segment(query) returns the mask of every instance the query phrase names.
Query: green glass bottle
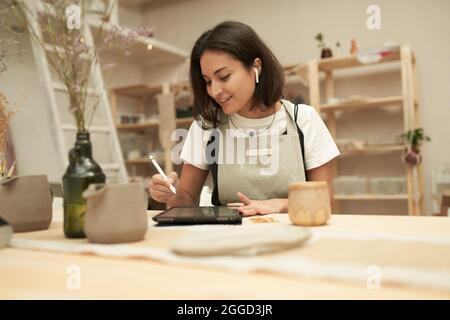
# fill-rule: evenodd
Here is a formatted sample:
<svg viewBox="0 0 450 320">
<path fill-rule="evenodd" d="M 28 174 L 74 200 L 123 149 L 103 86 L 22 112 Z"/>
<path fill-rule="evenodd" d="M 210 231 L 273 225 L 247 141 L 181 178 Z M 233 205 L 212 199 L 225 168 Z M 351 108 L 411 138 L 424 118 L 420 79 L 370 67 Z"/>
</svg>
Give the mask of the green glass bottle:
<svg viewBox="0 0 450 320">
<path fill-rule="evenodd" d="M 84 227 L 84 219 L 86 208 L 86 201 L 81 195 L 91 183 L 105 183 L 106 178 L 99 165 L 94 160 L 92 156 L 92 147 L 90 139 L 90 134 L 86 132 L 77 132 L 75 146 L 69 152 L 69 165 L 62 179 L 63 183 L 64 213 L 64 233 L 67 238 L 85 238 Z"/>
</svg>

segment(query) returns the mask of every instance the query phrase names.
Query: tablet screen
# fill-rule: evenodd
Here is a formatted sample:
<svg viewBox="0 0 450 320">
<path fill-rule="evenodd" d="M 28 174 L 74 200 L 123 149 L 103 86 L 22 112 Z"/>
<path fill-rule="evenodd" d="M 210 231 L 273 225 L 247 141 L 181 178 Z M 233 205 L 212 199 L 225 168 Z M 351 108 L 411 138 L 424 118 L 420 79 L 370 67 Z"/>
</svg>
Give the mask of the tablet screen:
<svg viewBox="0 0 450 320">
<path fill-rule="evenodd" d="M 172 224 L 176 223 L 183 224 L 209 224 L 213 223 L 222 224 L 227 224 L 231 223 L 234 224 L 242 222 L 242 218 L 237 210 L 225 207 L 195 207 L 191 208 L 171 208 L 152 218 L 159 223 L 166 224 Z"/>
</svg>

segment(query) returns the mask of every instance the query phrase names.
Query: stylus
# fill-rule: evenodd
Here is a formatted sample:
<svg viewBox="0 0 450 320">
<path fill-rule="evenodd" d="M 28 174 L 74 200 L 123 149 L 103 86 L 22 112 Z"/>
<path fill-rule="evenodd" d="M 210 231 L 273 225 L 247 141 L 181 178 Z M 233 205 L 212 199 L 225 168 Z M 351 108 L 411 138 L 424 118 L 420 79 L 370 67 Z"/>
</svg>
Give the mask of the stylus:
<svg viewBox="0 0 450 320">
<path fill-rule="evenodd" d="M 168 177 L 166 175 L 162 170 L 158 164 L 155 159 L 152 155 L 149 155 L 149 158 L 161 176 L 167 181 L 168 181 Z M 169 187 L 171 191 L 175 194 L 176 194 L 176 190 L 172 184 L 169 184 Z"/>
</svg>

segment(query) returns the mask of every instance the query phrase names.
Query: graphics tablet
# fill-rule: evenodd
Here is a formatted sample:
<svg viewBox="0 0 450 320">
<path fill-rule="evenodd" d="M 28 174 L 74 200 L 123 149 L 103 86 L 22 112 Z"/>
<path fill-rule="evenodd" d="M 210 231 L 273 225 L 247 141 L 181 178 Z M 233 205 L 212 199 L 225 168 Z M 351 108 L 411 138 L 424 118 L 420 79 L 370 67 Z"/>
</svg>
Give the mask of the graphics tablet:
<svg viewBox="0 0 450 320">
<path fill-rule="evenodd" d="M 242 217 L 237 210 L 226 207 L 221 207 L 217 206 L 215 207 L 193 207 L 189 208 L 175 207 L 167 210 L 153 217 L 154 222 L 155 220 L 160 225 L 169 225 L 192 224 L 242 224 Z"/>
</svg>

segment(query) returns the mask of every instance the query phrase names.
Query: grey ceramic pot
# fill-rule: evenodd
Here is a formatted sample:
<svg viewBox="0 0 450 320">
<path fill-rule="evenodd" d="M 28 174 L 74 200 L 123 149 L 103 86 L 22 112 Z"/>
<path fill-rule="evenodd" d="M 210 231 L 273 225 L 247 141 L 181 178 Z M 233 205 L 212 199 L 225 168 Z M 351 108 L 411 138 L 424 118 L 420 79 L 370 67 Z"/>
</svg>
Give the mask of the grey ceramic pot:
<svg viewBox="0 0 450 320">
<path fill-rule="evenodd" d="M 19 176 L 10 178 L 0 183 L 0 216 L 7 220 L 10 224 L 15 232 L 27 232 L 31 231 L 44 230 L 48 228 L 52 219 L 52 193 L 46 175 L 35 175 L 33 176 Z"/>
<path fill-rule="evenodd" d="M 0 249 L 4 247 L 8 246 L 9 243 L 12 237 L 13 232 L 12 228 L 8 222 L 2 218 L 0 216 Z"/>
<path fill-rule="evenodd" d="M 147 209 L 147 196 L 143 187 L 140 183 L 132 183 L 128 184 L 91 184 L 83 195 L 87 202 L 86 216 L 84 223 L 84 230 L 86 235 L 90 242 L 99 243 L 121 243 L 139 241 L 143 239 L 147 230 L 148 219 L 146 211 Z"/>
</svg>

